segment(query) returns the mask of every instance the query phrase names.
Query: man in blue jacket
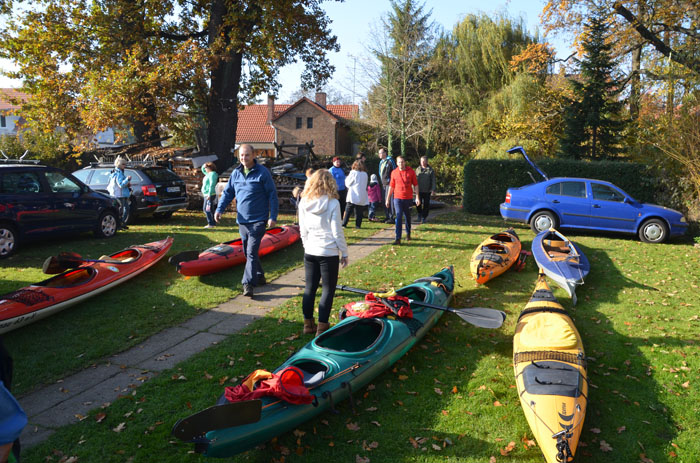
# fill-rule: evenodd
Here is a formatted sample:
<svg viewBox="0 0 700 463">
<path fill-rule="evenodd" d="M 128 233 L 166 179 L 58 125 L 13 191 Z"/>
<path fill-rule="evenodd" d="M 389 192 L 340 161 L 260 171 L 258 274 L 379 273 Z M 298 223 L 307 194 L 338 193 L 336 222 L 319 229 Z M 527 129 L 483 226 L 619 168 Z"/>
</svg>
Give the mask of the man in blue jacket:
<svg viewBox="0 0 700 463">
<path fill-rule="evenodd" d="M 252 145 L 244 144 L 239 147 L 239 157 L 241 164 L 232 171 L 230 178 L 222 194 L 214 216 L 214 220 L 218 223 L 224 211 L 232 200 L 236 198 L 237 221 L 244 251 L 246 258 L 246 264 L 242 280 L 244 296 L 253 297 L 253 286 L 265 285 L 266 281 L 259 257 L 259 247 L 267 227 L 275 227 L 278 214 L 278 201 L 277 192 L 270 172 L 256 161 Z"/>
</svg>

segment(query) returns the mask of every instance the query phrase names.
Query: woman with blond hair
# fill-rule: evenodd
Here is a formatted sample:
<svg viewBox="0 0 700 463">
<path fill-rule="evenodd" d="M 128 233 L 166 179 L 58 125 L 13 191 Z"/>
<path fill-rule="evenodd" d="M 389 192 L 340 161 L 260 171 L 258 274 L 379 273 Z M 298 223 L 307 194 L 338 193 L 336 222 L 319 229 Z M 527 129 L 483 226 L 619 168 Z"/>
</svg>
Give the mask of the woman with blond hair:
<svg viewBox="0 0 700 463">
<path fill-rule="evenodd" d="M 299 205 L 299 226 L 304 249 L 305 287 L 302 304 L 304 323 L 303 333 L 320 335 L 330 327 L 329 322 L 340 266 L 345 267 L 348 262 L 348 249 L 342 228 L 340 205 L 338 198 L 337 183 L 329 171 L 322 169 L 314 172 L 306 182 Z M 315 324 L 314 317 L 315 296 L 320 282 L 322 282 L 322 293 L 318 308 L 318 325 Z"/>
</svg>

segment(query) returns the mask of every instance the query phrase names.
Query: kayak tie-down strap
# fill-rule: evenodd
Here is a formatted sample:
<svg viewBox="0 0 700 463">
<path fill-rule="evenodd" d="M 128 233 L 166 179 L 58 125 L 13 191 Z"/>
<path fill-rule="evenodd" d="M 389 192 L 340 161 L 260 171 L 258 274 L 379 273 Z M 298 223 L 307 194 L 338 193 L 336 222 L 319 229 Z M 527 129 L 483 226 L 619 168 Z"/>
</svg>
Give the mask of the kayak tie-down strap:
<svg viewBox="0 0 700 463">
<path fill-rule="evenodd" d="M 549 360 L 559 361 L 580 366 L 586 369 L 586 359 L 580 354 L 574 354 L 566 352 L 550 351 L 529 351 L 525 352 L 521 352 L 515 353 L 513 361 L 515 365 L 525 362 L 533 362 Z"/>
<path fill-rule="evenodd" d="M 19 289 L 19 290 L 0 296 L 0 300 L 11 300 L 25 305 L 26 306 L 32 306 L 36 304 L 48 301 L 53 299 L 53 297 L 48 295 L 41 291 L 29 289 Z"/>
<path fill-rule="evenodd" d="M 519 321 L 526 315 L 539 312 L 547 312 L 561 314 L 570 317 L 568 312 L 564 308 L 546 307 L 534 307 L 527 309 L 523 310 L 519 315 L 518 320 Z"/>
<path fill-rule="evenodd" d="M 262 397 L 272 396 L 293 404 L 308 404 L 313 402 L 314 397 L 304 384 L 304 373 L 298 368 L 293 366 L 289 366 L 276 373 L 271 373 L 265 370 L 256 370 L 247 376 L 240 385 L 226 387 L 224 395 L 229 402 L 233 402 L 258 399 Z"/>
</svg>

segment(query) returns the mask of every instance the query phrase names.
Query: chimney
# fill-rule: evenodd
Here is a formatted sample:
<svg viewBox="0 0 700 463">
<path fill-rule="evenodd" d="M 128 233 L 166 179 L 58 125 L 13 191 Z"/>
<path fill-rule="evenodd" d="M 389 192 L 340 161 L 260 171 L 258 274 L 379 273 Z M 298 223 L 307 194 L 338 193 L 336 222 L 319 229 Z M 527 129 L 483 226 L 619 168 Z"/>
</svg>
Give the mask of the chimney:
<svg viewBox="0 0 700 463">
<path fill-rule="evenodd" d="M 326 108 L 326 93 L 324 92 L 316 92 L 315 97 L 315 102 L 319 105 L 324 108 Z"/>
<path fill-rule="evenodd" d="M 269 125 L 274 117 L 275 96 L 273 95 L 268 94 L 267 103 L 267 124 Z"/>
</svg>

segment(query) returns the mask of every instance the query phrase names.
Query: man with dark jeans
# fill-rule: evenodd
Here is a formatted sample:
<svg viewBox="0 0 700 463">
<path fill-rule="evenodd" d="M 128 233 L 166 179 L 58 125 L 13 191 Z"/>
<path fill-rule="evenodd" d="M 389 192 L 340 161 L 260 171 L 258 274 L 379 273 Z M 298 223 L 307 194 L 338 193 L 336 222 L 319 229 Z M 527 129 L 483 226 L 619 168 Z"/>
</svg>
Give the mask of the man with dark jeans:
<svg viewBox="0 0 700 463">
<path fill-rule="evenodd" d="M 402 219 L 405 215 L 406 221 L 406 238 L 409 242 L 411 238 L 411 211 L 414 195 L 417 206 L 420 206 L 421 201 L 418 195 L 417 185 L 417 181 L 415 173 L 406 163 L 403 157 L 397 157 L 398 168 L 392 172 L 389 188 L 387 192 L 386 206 L 389 206 L 390 199 L 393 193 L 393 202 L 396 213 L 395 226 L 395 238 L 394 245 L 400 245 L 402 233 Z"/>
<path fill-rule="evenodd" d="M 253 297 L 253 287 L 267 284 L 259 257 L 259 247 L 266 230 L 266 225 L 271 228 L 276 226 L 278 211 L 278 203 L 277 192 L 270 172 L 263 166 L 259 165 L 255 159 L 254 151 L 252 145 L 244 144 L 239 147 L 239 157 L 241 164 L 232 171 L 231 176 L 224 190 L 214 216 L 214 220 L 218 223 L 227 206 L 232 200 L 236 199 L 237 220 L 242 243 L 246 258 L 246 262 L 242 282 L 244 296 Z"/>
<path fill-rule="evenodd" d="M 420 166 L 415 170 L 418 184 L 418 194 L 420 201 L 420 205 L 417 205 L 418 218 L 422 224 L 426 222 L 430 209 L 430 202 L 431 194 L 434 194 L 436 189 L 436 180 L 435 173 L 431 166 L 428 165 L 428 160 L 426 156 L 420 157 Z"/>
</svg>

